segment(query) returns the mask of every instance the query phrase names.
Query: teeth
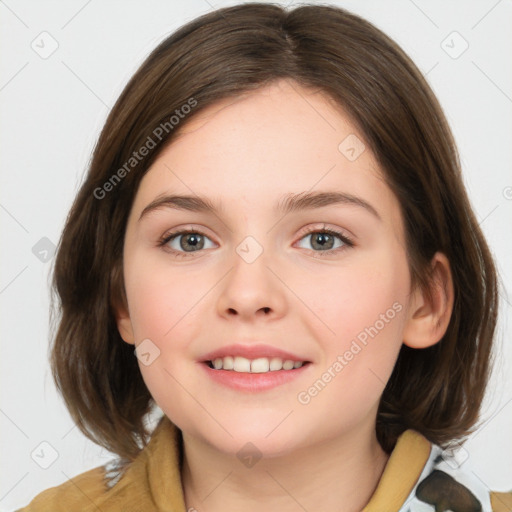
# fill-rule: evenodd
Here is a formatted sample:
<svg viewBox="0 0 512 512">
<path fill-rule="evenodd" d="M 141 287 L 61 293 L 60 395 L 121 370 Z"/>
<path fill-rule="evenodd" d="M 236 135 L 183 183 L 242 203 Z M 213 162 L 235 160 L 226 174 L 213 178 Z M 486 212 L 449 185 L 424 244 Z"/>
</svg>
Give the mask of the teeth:
<svg viewBox="0 0 512 512">
<path fill-rule="evenodd" d="M 251 366 L 251 361 L 248 359 L 241 357 L 235 357 L 234 360 L 234 371 L 239 372 L 250 372 Z"/>
<path fill-rule="evenodd" d="M 264 373 L 269 371 L 270 365 L 268 358 L 257 358 L 259 359 L 252 360 L 250 364 L 251 373 Z"/>
<path fill-rule="evenodd" d="M 270 366 L 270 370 L 273 371 L 281 370 L 283 366 L 283 362 L 282 359 L 278 358 L 271 358 L 269 366 Z"/>
<path fill-rule="evenodd" d="M 285 360 L 276 357 L 272 358 L 259 358 L 252 360 L 238 356 L 235 357 L 229 356 L 222 358 L 217 358 L 211 361 L 213 368 L 216 369 L 233 370 L 237 372 L 250 373 L 265 373 L 271 371 L 288 370 L 300 368 L 304 363 L 301 361 Z"/>
</svg>

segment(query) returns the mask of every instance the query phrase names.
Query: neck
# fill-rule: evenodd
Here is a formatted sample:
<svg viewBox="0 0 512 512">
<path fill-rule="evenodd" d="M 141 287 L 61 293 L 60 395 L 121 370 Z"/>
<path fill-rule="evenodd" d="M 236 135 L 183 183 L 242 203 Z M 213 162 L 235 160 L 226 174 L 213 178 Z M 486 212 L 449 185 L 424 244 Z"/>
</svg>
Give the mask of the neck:
<svg viewBox="0 0 512 512">
<path fill-rule="evenodd" d="M 219 451 L 209 444 L 183 433 L 183 462 L 181 470 L 183 488 L 187 510 L 195 510 L 203 512 L 228 512 L 242 510 L 246 512 L 266 511 L 295 512 L 306 510 L 335 510 L 339 512 L 360 512 L 369 501 L 376 488 L 389 457 L 382 449 L 377 441 L 374 429 L 359 430 L 348 434 L 296 450 L 283 456 L 268 458 L 264 456 L 251 467 L 245 467 L 238 458 Z"/>
</svg>

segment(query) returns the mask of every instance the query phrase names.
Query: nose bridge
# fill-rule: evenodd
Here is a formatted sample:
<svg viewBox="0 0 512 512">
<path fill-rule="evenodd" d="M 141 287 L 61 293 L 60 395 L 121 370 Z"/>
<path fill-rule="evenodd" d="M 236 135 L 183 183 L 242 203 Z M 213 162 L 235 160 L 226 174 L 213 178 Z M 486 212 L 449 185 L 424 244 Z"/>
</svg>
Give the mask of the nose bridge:
<svg viewBox="0 0 512 512">
<path fill-rule="evenodd" d="M 269 291 L 268 287 L 272 285 L 272 273 L 269 269 L 272 265 L 272 252 L 269 246 L 269 237 L 265 237 L 262 230 L 256 234 L 251 234 L 245 235 L 241 241 L 234 248 L 234 256 L 232 260 L 233 268 L 230 279 L 235 285 L 239 285 L 243 288 L 242 293 L 247 296 L 251 295 L 264 297 Z"/>
<path fill-rule="evenodd" d="M 266 246 L 269 242 L 270 237 L 265 236 L 265 232 L 262 228 L 256 235 L 246 235 L 234 248 L 234 255 L 230 262 L 231 271 L 227 275 L 218 301 L 219 313 L 223 314 L 235 312 L 240 315 L 248 317 L 255 314 L 259 311 L 278 313 L 282 313 L 284 299 L 280 281 L 268 267 L 272 267 L 271 258 L 272 251 Z"/>
<path fill-rule="evenodd" d="M 267 260 L 268 250 L 268 236 L 261 243 L 262 236 L 258 235 L 259 241 L 254 235 L 246 235 L 243 239 L 235 248 L 236 253 L 246 264 L 251 265 L 256 261 L 265 253 L 266 254 L 263 260 Z M 267 247 L 265 251 L 264 242 Z"/>
<path fill-rule="evenodd" d="M 234 230 L 232 233 L 234 236 L 234 247 L 235 255 L 239 257 L 245 265 L 253 265 L 257 262 L 260 264 L 270 264 L 270 255 L 272 251 L 272 238 L 275 234 L 276 230 L 270 229 L 275 222 L 268 216 L 269 204 L 262 204 L 261 197 L 259 202 L 254 198 L 244 195 L 241 200 L 244 205 L 243 210 L 234 224 Z"/>
<path fill-rule="evenodd" d="M 281 267 L 284 263 L 283 254 L 284 248 L 283 243 L 287 243 L 288 231 L 286 224 L 287 220 L 277 216 L 273 210 L 274 200 L 244 195 L 241 200 L 244 205 L 235 221 L 231 225 L 231 233 L 235 255 L 242 261 L 234 260 L 235 264 L 243 269 L 244 266 L 253 267 L 258 267 L 259 271 L 249 268 L 245 269 L 251 274 L 262 272 L 271 276 L 273 281 L 277 279 L 273 274 L 270 268 L 277 273 L 285 272 L 286 268 Z"/>
</svg>

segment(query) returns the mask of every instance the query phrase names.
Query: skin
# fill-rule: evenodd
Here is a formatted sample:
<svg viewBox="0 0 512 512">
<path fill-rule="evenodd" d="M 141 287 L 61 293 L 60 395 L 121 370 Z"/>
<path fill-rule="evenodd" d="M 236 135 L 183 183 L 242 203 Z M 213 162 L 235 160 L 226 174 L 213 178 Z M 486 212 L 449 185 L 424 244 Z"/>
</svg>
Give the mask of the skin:
<svg viewBox="0 0 512 512">
<path fill-rule="evenodd" d="M 150 365 L 138 364 L 145 382 L 160 408 L 183 432 L 185 456 L 181 477 L 187 506 L 203 511 L 295 511 L 312 510 L 361 511 L 377 486 L 388 458 L 376 440 L 375 425 L 378 403 L 403 343 L 419 349 L 438 343 L 447 328 L 453 304 L 453 286 L 448 260 L 438 252 L 431 261 L 437 278 L 431 303 L 420 290 L 411 290 L 405 250 L 403 225 L 398 201 L 383 180 L 379 166 L 368 148 L 354 161 L 349 161 L 337 147 L 351 133 L 364 140 L 345 114 L 320 92 L 303 88 L 294 82 L 281 80 L 255 92 L 208 107 L 181 127 L 180 135 L 160 154 L 141 182 L 128 220 L 124 250 L 124 272 L 128 309 L 117 311 L 118 329 L 125 342 L 137 345 L 148 337 L 161 353 Z M 200 357 L 213 349 L 239 341 L 267 343 L 303 356 L 313 364 L 296 380 L 265 392 L 243 393 L 210 381 L 199 366 Z M 342 204 L 276 216 L 272 209 L 283 194 L 318 190 L 347 192 L 365 199 L 378 211 L 381 221 L 360 206 Z M 351 345 L 356 336 L 374 323 L 396 302 L 403 307 L 325 387 L 305 405 L 297 400 L 298 393 L 308 389 Z M 216 215 L 160 207 L 138 220 L 143 209 L 158 196 L 168 193 L 197 194 L 222 203 L 223 209 Z M 351 237 L 356 245 L 326 256 L 305 231 L 320 232 L 325 225 Z M 159 248 L 158 240 L 175 228 L 188 229 L 191 224 L 206 236 L 203 249 L 193 252 L 185 235 Z M 264 252 L 250 265 L 235 251 L 246 235 L 255 238 Z M 235 454 L 250 440 L 263 456 L 252 468 L 242 464 Z M 190 254 L 183 259 L 172 255 L 172 249 Z M 345 245 L 337 238 L 334 248 Z"/>
</svg>

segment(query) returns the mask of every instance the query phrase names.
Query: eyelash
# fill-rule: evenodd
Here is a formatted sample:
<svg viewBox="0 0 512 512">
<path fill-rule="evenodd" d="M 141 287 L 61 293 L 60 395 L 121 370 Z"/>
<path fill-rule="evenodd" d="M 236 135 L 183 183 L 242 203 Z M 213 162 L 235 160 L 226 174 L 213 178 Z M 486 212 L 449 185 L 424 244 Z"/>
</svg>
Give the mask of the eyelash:
<svg viewBox="0 0 512 512">
<path fill-rule="evenodd" d="M 334 229 L 325 228 L 321 229 L 316 228 L 303 233 L 299 240 L 301 240 L 311 234 L 319 233 L 332 235 L 338 237 L 344 244 L 344 246 L 324 251 L 313 251 L 314 253 L 322 255 L 320 257 L 331 255 L 335 253 L 339 253 L 353 247 L 355 244 L 351 238 Z M 198 230 L 185 229 L 176 231 L 166 234 L 159 240 L 158 245 L 159 247 L 163 247 L 174 238 L 181 235 L 192 234 L 196 234 L 207 237 L 207 235 Z M 189 252 L 189 253 L 172 249 L 168 251 L 175 254 L 175 256 L 179 258 L 192 256 L 196 251 Z"/>
</svg>

